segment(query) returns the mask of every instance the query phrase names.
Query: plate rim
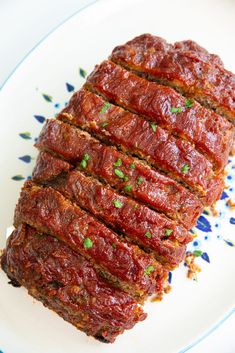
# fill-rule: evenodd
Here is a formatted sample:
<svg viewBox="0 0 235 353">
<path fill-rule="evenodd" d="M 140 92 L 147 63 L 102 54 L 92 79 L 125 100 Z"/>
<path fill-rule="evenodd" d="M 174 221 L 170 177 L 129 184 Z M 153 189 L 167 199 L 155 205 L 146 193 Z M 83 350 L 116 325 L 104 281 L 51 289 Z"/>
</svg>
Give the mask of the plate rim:
<svg viewBox="0 0 235 353">
<path fill-rule="evenodd" d="M 77 10 L 60 22 L 43 36 L 22 58 L 15 66 L 8 75 L 3 82 L 0 87 L 0 92 L 2 92 L 6 85 L 14 75 L 28 57 L 46 40 L 58 29 L 74 17 L 80 13 L 98 3 L 102 3 L 102 0 L 88 0 L 89 2 Z M 235 312 L 235 305 L 220 319 L 219 319 L 201 335 L 186 346 L 180 349 L 179 353 L 184 353 L 189 351 L 203 341 L 208 337 L 220 327 L 222 326 L 224 322 L 232 316 Z M 0 353 L 2 353 L 1 349 Z"/>
</svg>

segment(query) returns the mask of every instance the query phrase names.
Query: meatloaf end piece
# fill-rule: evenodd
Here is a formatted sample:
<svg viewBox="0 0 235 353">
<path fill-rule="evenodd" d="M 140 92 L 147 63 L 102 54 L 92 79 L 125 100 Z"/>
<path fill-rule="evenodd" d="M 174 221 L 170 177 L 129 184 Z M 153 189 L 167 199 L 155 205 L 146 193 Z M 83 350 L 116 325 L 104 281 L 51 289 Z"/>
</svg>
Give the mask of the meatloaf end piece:
<svg viewBox="0 0 235 353">
<path fill-rule="evenodd" d="M 126 293 L 110 286 L 98 275 L 96 271 L 87 260 L 73 251 L 65 244 L 50 236 L 40 233 L 35 229 L 23 224 L 19 228 L 14 231 L 10 237 L 6 248 L 1 258 L 1 266 L 13 283 L 26 287 L 30 295 L 31 295 L 43 303 L 47 307 L 58 313 L 63 319 L 69 322 L 79 329 L 103 342 L 114 342 L 117 336 L 122 333 L 127 329 L 131 329 L 136 323 L 145 319 L 146 315 L 134 299 Z"/>
<path fill-rule="evenodd" d="M 193 51 L 179 49 L 179 44 L 173 46 L 165 47 L 163 51 L 159 45 L 159 37 L 155 37 L 150 35 L 142 35 L 129 42 L 122 46 L 115 48 L 111 56 L 113 60 L 139 73 L 157 81 L 171 86 L 191 98 L 194 98 L 204 105 L 213 109 L 219 114 L 224 116 L 234 123 L 235 121 L 235 75 L 231 72 L 224 69 L 219 60 L 211 60 L 210 56 L 207 61 L 204 55 L 199 55 Z M 148 42 L 147 50 L 145 42 Z"/>
</svg>

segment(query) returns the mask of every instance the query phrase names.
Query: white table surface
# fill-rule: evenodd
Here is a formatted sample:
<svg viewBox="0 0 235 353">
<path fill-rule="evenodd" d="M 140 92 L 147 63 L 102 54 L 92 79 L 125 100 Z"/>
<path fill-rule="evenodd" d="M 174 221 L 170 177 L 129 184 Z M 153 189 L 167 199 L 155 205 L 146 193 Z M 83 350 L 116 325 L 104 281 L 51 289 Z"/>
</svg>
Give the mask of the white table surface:
<svg viewBox="0 0 235 353">
<path fill-rule="evenodd" d="M 93 0 L 42 0 L 38 1 L 34 0 L 0 0 L 0 87 L 18 64 L 24 57 L 45 35 L 60 24 L 67 18 Z M 187 351 L 193 353 L 235 353 L 235 313 L 230 318 L 225 321 L 222 325 L 196 346 Z M 51 353 L 46 351 L 46 346 L 42 349 L 46 353 Z M 231 34 L 231 38 L 234 38 L 234 34 Z M 0 350 L 1 348 L 1 336 L 0 338 Z M 3 352 L 6 353 L 16 353 L 14 352 Z"/>
</svg>

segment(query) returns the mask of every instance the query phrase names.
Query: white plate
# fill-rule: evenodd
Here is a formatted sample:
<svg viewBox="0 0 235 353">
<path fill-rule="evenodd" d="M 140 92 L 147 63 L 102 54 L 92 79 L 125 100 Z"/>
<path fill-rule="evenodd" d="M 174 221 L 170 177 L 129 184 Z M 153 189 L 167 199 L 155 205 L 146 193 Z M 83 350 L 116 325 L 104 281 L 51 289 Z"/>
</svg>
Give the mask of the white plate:
<svg viewBox="0 0 235 353">
<path fill-rule="evenodd" d="M 84 81 L 80 68 L 90 72 L 95 64 L 100 62 L 108 56 L 114 46 L 122 43 L 141 33 L 148 32 L 164 37 L 170 42 L 190 38 L 196 40 L 210 51 L 218 53 L 224 61 L 227 68 L 235 71 L 233 56 L 235 49 L 235 24 L 234 19 L 235 3 L 231 1 L 161 1 L 100 0 L 77 14 L 51 34 L 31 53 L 17 69 L 4 86 L 1 95 L 1 119 L 0 142 L 1 156 L 0 211 L 0 247 L 4 246 L 6 228 L 11 225 L 14 208 L 23 182 L 31 173 L 37 152 L 33 147 L 34 140 L 40 131 L 44 117 L 51 117 L 62 108 L 71 95 L 73 87 L 77 90 Z M 227 182 L 229 187 L 217 207 L 221 214 L 217 219 L 205 214 L 201 217 L 196 230 L 198 237 L 190 248 L 202 250 L 202 256 L 197 260 L 202 269 L 197 282 L 186 279 L 186 270 L 184 266 L 174 272 L 172 278 L 173 291 L 160 303 L 148 303 L 145 308 L 149 314 L 148 319 L 123 335 L 112 345 L 105 345 L 87 337 L 27 295 L 23 288 L 17 289 L 8 285 L 6 275 L 0 271 L 0 349 L 5 353 L 37 353 L 41 352 L 60 353 L 64 352 L 107 353 L 133 352 L 138 353 L 171 353 L 185 350 L 209 331 L 225 317 L 231 314 L 235 305 L 235 274 L 234 249 L 235 214 L 225 205 L 228 198 L 235 198 L 235 158 L 229 163 Z"/>
</svg>

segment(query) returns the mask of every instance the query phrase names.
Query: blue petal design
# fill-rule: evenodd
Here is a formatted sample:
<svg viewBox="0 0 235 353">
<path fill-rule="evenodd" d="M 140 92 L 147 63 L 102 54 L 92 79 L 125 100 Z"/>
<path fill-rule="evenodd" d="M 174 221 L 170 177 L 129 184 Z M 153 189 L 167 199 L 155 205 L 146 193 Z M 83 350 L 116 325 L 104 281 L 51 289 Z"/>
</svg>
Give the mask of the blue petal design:
<svg viewBox="0 0 235 353">
<path fill-rule="evenodd" d="M 74 90 L 74 86 L 68 83 L 66 83 L 66 87 L 68 91 L 69 92 L 75 91 Z"/>
<path fill-rule="evenodd" d="M 18 158 L 21 160 L 26 163 L 30 163 L 32 159 L 32 157 L 28 155 L 24 155 L 24 156 Z"/>
<path fill-rule="evenodd" d="M 31 135 L 30 132 L 22 132 L 24 133 L 19 133 L 19 136 L 22 138 L 28 140 L 26 139 L 31 139 Z"/>
<path fill-rule="evenodd" d="M 221 196 L 220 200 L 223 200 L 229 197 L 225 191 L 224 190 Z"/>
<path fill-rule="evenodd" d="M 210 263 L 210 260 L 208 254 L 205 252 L 203 252 L 201 256 L 202 259 L 209 263 Z"/>
<path fill-rule="evenodd" d="M 30 174 L 27 178 L 27 180 L 32 180 L 32 176 Z"/>
<path fill-rule="evenodd" d="M 171 284 L 172 280 L 172 272 L 169 272 L 168 277 L 168 283 Z"/>
<path fill-rule="evenodd" d="M 79 71 L 80 77 L 81 75 L 84 79 L 86 77 L 87 73 L 84 69 L 80 68 Z"/>
<path fill-rule="evenodd" d="M 223 239 L 226 244 L 232 247 L 235 247 L 235 244 L 230 240 Z"/>
<path fill-rule="evenodd" d="M 230 218 L 230 223 L 234 225 L 235 225 L 235 218 L 233 217 Z"/>
<path fill-rule="evenodd" d="M 16 181 L 20 181 L 25 179 L 22 175 L 18 174 L 20 175 L 16 175 L 11 178 L 12 180 Z"/>
<path fill-rule="evenodd" d="M 205 217 L 201 215 L 198 219 L 197 222 L 196 228 L 197 228 L 202 231 L 205 232 L 211 232 L 212 230 L 211 231 L 211 226 L 209 222 Z"/>
<path fill-rule="evenodd" d="M 44 123 L 45 121 L 45 117 L 44 117 L 40 115 L 34 115 L 35 119 L 40 123 Z"/>
<path fill-rule="evenodd" d="M 45 94 L 43 93 L 42 95 L 44 99 L 48 102 L 52 102 L 53 99 L 52 96 L 51 96 L 47 94 Z"/>
</svg>

